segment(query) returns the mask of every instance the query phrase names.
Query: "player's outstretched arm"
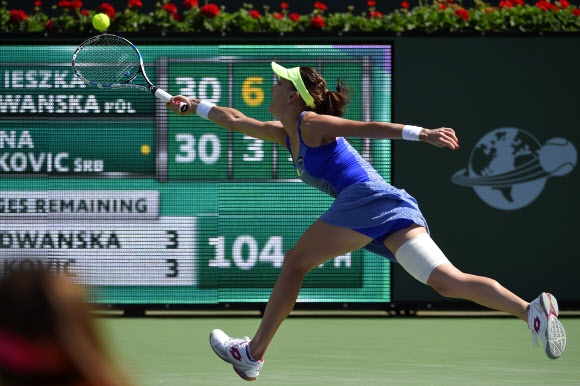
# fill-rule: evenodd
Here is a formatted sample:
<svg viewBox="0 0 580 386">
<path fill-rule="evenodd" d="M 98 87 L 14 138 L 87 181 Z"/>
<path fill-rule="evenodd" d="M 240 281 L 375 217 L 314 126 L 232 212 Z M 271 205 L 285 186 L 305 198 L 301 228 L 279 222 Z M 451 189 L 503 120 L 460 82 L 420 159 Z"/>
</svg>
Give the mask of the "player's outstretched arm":
<svg viewBox="0 0 580 386">
<path fill-rule="evenodd" d="M 213 106 L 208 114 L 208 119 L 223 128 L 232 131 L 240 132 L 255 138 L 261 139 L 266 141 L 284 144 L 286 139 L 286 132 L 279 121 L 262 122 L 246 116 L 237 110 L 232 108 L 217 106 Z M 174 97 L 167 104 L 168 109 L 180 115 L 185 116 L 196 113 L 200 100 L 198 99 L 186 97 L 179 95 Z M 188 104 L 188 109 L 182 114 L 179 109 L 180 106 L 177 101 Z"/>
<path fill-rule="evenodd" d="M 360 138 L 383 139 L 403 139 L 403 124 L 379 122 L 363 122 L 350 120 L 334 116 L 311 113 L 303 115 L 301 126 L 301 130 L 308 133 L 311 138 L 351 137 Z M 428 129 L 422 128 L 417 139 L 418 140 L 440 147 L 448 147 L 454 150 L 459 148 L 458 140 L 453 129 L 449 128 Z"/>
</svg>

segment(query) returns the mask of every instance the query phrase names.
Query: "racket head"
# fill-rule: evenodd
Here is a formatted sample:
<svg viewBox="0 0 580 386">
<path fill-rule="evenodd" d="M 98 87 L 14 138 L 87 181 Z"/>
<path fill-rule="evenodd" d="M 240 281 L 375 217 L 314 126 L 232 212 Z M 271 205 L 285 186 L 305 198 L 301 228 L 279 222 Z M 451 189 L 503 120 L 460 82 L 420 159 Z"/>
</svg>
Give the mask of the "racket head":
<svg viewBox="0 0 580 386">
<path fill-rule="evenodd" d="M 131 42 L 124 38 L 116 35 L 108 34 L 102 34 L 90 38 L 83 42 L 75 51 L 72 57 L 72 65 L 74 73 L 85 83 L 101 88 L 142 88 L 148 91 L 148 87 L 130 84 L 137 76 L 141 72 L 144 76 L 143 62 L 140 52 Z M 151 85 L 146 76 L 144 77 L 148 84 Z"/>
</svg>

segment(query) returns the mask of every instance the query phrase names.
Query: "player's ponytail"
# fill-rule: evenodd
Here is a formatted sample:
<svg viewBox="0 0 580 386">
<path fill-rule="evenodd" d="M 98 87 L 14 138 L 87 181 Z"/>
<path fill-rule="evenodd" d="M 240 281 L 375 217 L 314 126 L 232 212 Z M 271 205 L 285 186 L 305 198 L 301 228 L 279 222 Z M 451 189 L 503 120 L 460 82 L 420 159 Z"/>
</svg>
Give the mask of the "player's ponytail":
<svg viewBox="0 0 580 386">
<path fill-rule="evenodd" d="M 346 112 L 346 106 L 350 99 L 349 95 L 349 91 L 346 85 L 338 78 L 336 92 L 331 91 L 326 89 L 326 82 L 312 67 L 300 67 L 300 71 L 301 77 L 307 89 L 314 99 L 316 108 L 312 110 L 319 114 L 338 116 L 343 116 Z"/>
</svg>

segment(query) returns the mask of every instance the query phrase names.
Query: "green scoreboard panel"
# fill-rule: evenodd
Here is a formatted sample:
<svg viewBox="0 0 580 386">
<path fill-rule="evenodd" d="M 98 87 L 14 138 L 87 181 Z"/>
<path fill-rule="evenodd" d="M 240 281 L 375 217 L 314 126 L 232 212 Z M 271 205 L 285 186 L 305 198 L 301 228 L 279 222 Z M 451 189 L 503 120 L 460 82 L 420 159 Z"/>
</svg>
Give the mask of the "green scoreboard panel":
<svg viewBox="0 0 580 386">
<path fill-rule="evenodd" d="M 292 248 L 303 232 L 331 205 L 333 199 L 300 181 L 293 170 L 290 154 L 284 147 L 221 128 L 196 116 L 180 117 L 169 112 L 161 101 L 136 90 L 115 91 L 92 88 L 75 79 L 70 64 L 74 46 L 0 46 L 0 232 L 0 274 L 31 266 L 44 266 L 88 287 L 89 302 L 112 304 L 205 304 L 266 302 L 282 266 L 285 252 Z M 196 97 L 236 109 L 258 120 L 274 120 L 268 111 L 272 86 L 277 82 L 269 64 L 272 60 L 286 67 L 312 66 L 326 78 L 329 89 L 334 89 L 338 77 L 352 90 L 347 119 L 367 121 L 391 121 L 391 45 L 261 45 L 161 46 L 139 45 L 149 78 L 170 93 Z M 358 250 L 323 264 L 307 275 L 298 301 L 317 303 L 390 302 L 390 262 L 365 250 Z M 386 180 L 390 182 L 391 161 L 390 142 L 353 138 L 347 139 L 371 163 Z"/>
</svg>

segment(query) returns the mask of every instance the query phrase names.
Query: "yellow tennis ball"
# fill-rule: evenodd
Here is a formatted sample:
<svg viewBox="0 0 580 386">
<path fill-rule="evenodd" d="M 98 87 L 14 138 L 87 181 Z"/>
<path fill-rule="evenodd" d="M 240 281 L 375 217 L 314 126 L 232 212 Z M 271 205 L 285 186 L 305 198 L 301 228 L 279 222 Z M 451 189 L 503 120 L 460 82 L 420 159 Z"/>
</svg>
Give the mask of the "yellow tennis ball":
<svg viewBox="0 0 580 386">
<path fill-rule="evenodd" d="M 148 155 L 151 151 L 151 147 L 147 144 L 143 144 L 140 149 L 141 153 L 144 155 Z"/>
<path fill-rule="evenodd" d="M 109 17 L 105 14 L 103 13 L 99 13 L 94 16 L 92 20 L 92 23 L 95 29 L 102 31 L 106 30 L 109 26 L 110 25 L 110 21 Z"/>
</svg>

